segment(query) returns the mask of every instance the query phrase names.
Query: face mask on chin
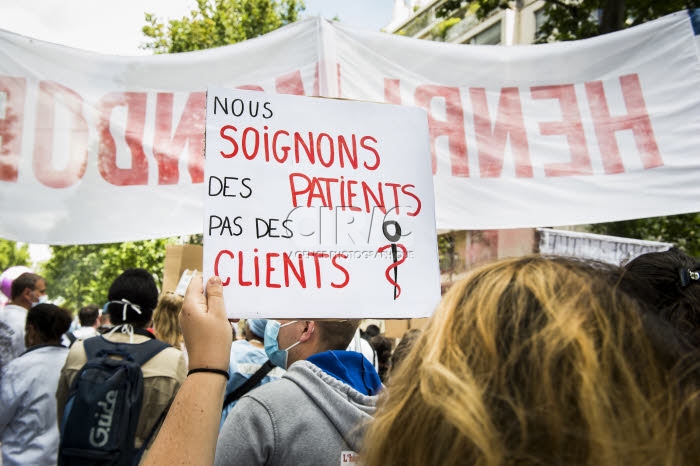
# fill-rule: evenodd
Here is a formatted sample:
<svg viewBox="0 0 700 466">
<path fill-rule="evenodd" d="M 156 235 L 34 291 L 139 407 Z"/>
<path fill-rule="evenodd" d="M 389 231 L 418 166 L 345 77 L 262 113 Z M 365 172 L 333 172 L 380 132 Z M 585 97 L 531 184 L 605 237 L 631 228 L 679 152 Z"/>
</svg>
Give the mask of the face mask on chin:
<svg viewBox="0 0 700 466">
<path fill-rule="evenodd" d="M 278 336 L 280 328 L 287 326 L 298 321 L 291 321 L 283 325 L 274 320 L 269 320 L 265 328 L 264 341 L 264 345 L 265 351 L 272 364 L 283 369 L 287 369 L 288 355 L 288 351 L 292 348 L 300 344 L 300 340 L 285 349 L 280 349 L 279 347 Z"/>
<path fill-rule="evenodd" d="M 46 295 L 42 295 L 40 296 L 39 296 L 37 301 L 33 302 L 32 302 L 31 306 L 33 307 L 38 305 L 41 304 L 48 303 L 50 302 L 48 296 Z"/>
</svg>

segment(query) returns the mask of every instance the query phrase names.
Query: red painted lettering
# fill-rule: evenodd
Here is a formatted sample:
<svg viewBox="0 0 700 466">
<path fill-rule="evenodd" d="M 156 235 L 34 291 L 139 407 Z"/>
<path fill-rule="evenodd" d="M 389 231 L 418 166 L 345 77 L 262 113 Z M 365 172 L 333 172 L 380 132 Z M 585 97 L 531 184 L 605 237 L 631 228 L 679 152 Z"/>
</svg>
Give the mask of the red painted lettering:
<svg viewBox="0 0 700 466">
<path fill-rule="evenodd" d="M 585 86 L 591 112 L 605 172 L 609 174 L 624 172 L 624 167 L 619 148 L 615 136 L 615 132 L 623 130 L 631 130 L 644 167 L 648 169 L 664 165 L 655 137 L 642 92 L 638 74 L 632 74 L 619 77 L 627 114 L 615 117 L 611 116 L 605 96 L 602 81 L 586 82 Z"/>
<path fill-rule="evenodd" d="M 481 178 L 501 177 L 502 172 L 506 141 L 510 140 L 515 167 L 516 177 L 532 177 L 533 173 L 523 115 L 519 91 L 516 87 L 502 88 L 499 100 L 495 124 L 492 124 L 486 96 L 485 88 L 470 88 L 470 94 L 474 115 L 474 122 L 478 152 L 478 156 Z"/>
<path fill-rule="evenodd" d="M 204 148 L 205 112 L 205 103 L 206 95 L 202 92 L 192 92 L 188 98 L 174 133 L 172 134 L 173 100 L 173 93 L 158 93 L 156 103 L 156 114 L 153 153 L 158 166 L 158 184 L 177 184 L 179 180 L 179 160 L 186 144 L 188 151 L 188 169 L 193 183 L 199 183 L 203 182 Z"/>
<path fill-rule="evenodd" d="M 237 154 L 238 150 L 238 145 L 235 139 L 227 134 L 227 131 L 232 130 L 230 131 L 236 132 L 237 128 L 231 125 L 224 125 L 220 130 L 220 137 L 230 142 L 233 147 L 230 153 L 225 153 L 224 151 L 220 151 L 220 155 L 225 158 L 232 158 Z"/>
<path fill-rule="evenodd" d="M 274 257 L 278 257 L 281 255 L 277 253 L 266 253 L 266 286 L 269 288 L 281 288 L 281 284 L 271 283 L 271 275 L 272 271 L 276 270 L 271 264 L 271 259 Z"/>
<path fill-rule="evenodd" d="M 543 122 L 539 123 L 541 135 L 565 135 L 571 151 L 571 161 L 567 163 L 554 163 L 544 164 L 545 176 L 592 175 L 592 166 L 586 143 L 584 132 L 574 87 L 574 85 L 539 86 L 531 88 L 532 99 L 558 99 L 562 115 L 562 121 Z"/>
<path fill-rule="evenodd" d="M 37 106 L 37 117 L 33 164 L 33 169 L 37 180 L 48 187 L 57 188 L 63 188 L 71 186 L 78 182 L 84 175 L 87 164 L 88 136 L 88 127 L 83 111 L 83 101 L 81 96 L 74 91 L 58 83 L 47 81 L 41 81 L 39 87 L 39 94 Z M 57 102 L 61 102 L 69 114 L 68 119 L 61 121 L 61 128 L 68 128 L 69 139 L 68 160 L 65 168 L 59 170 L 54 167 L 53 161 L 54 155 L 53 138 L 55 129 L 56 107 Z"/>
<path fill-rule="evenodd" d="M 26 78 L 0 76 L 0 93 L 5 95 L 5 103 L 4 112 L 0 112 L 0 181 L 16 182 L 18 175 L 18 166 L 21 155 L 26 85 Z"/>
<path fill-rule="evenodd" d="M 334 284 L 336 283 L 331 282 L 331 286 L 334 288 L 344 288 L 349 283 L 350 277 L 348 271 L 342 265 L 337 262 L 338 258 L 347 259 L 347 255 L 343 254 L 337 254 L 333 256 L 332 261 L 333 266 L 334 266 L 344 274 L 345 278 L 343 282 L 339 284 Z"/>
<path fill-rule="evenodd" d="M 424 85 L 417 87 L 415 93 L 415 104 L 427 110 L 431 143 L 432 171 L 435 175 L 437 168 L 437 157 L 436 138 L 447 135 L 451 166 L 452 176 L 469 177 L 468 157 L 464 128 L 464 119 L 459 88 L 433 85 Z M 438 97 L 444 101 L 446 118 L 442 120 L 437 119 L 432 111 L 432 100 Z"/>
<path fill-rule="evenodd" d="M 148 162 L 142 146 L 146 114 L 146 93 L 124 92 L 126 93 L 111 93 L 102 98 L 98 105 L 99 120 L 97 124 L 99 139 L 98 168 L 104 180 L 116 186 L 135 185 L 146 185 L 148 181 Z M 120 106 L 127 106 L 127 120 L 125 130 L 125 137 L 127 145 L 131 153 L 131 168 L 118 168 L 116 161 L 116 144 L 110 130 L 110 120 L 113 109 Z"/>
<path fill-rule="evenodd" d="M 329 254 L 323 253 L 317 253 L 309 252 L 309 256 L 313 257 L 314 259 L 315 268 L 316 276 L 316 284 L 317 288 L 321 288 L 321 274 L 319 260 L 320 258 L 324 258 L 329 257 Z"/>
<path fill-rule="evenodd" d="M 215 259 L 214 266 L 214 275 L 221 277 L 219 270 L 219 263 L 221 258 L 224 254 L 229 256 L 233 260 L 235 255 L 231 251 L 227 250 L 221 250 L 217 255 Z M 230 277 L 228 277 L 224 280 L 222 280 L 222 286 L 228 286 L 230 282 Z"/>
<path fill-rule="evenodd" d="M 277 77 L 275 83 L 276 92 L 280 94 L 286 94 L 299 95 L 301 96 L 306 95 L 300 71 L 299 70 Z"/>
</svg>

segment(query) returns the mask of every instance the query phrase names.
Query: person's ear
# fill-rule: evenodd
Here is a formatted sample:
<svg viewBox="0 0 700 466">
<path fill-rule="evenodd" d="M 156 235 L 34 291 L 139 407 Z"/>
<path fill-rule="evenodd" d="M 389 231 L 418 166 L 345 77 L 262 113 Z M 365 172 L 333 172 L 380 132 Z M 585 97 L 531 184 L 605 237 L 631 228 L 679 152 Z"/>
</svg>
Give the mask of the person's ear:
<svg viewBox="0 0 700 466">
<path fill-rule="evenodd" d="M 22 299 L 29 303 L 33 303 L 33 294 L 32 296 L 33 291 L 31 288 L 27 287 L 22 291 L 21 295 Z"/>
<path fill-rule="evenodd" d="M 315 331 L 315 322 L 313 321 L 305 321 L 305 326 L 303 331 L 299 339 L 300 342 L 304 342 L 312 338 L 313 335 Z"/>
</svg>

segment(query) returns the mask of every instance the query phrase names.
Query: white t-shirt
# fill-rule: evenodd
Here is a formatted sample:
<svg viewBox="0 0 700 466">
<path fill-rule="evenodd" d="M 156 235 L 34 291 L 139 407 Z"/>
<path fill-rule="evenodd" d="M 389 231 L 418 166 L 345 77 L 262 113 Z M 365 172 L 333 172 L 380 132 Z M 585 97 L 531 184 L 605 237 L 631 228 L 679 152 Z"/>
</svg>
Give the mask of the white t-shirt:
<svg viewBox="0 0 700 466">
<path fill-rule="evenodd" d="M 378 370 L 378 361 L 376 355 L 376 353 L 368 341 L 360 336 L 360 330 L 358 329 L 349 346 L 347 349 L 349 351 L 353 351 L 362 353 L 367 360 L 372 363 L 376 370 Z"/>
</svg>

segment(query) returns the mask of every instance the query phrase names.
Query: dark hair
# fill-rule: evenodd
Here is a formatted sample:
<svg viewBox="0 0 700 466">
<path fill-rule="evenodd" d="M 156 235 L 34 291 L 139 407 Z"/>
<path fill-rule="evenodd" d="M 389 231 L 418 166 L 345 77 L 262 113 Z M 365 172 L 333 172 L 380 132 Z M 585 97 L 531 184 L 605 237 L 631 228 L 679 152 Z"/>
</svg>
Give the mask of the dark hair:
<svg viewBox="0 0 700 466">
<path fill-rule="evenodd" d="M 370 344 L 375 351 L 377 356 L 378 367 L 377 371 L 382 381 L 384 382 L 390 370 L 393 344 L 393 340 L 390 339 L 381 335 L 376 335 L 370 339 Z"/>
<path fill-rule="evenodd" d="M 29 272 L 25 272 L 13 280 L 11 287 L 11 299 L 14 300 L 20 296 L 24 290 L 28 288 L 34 290 L 36 284 L 39 280 L 43 280 L 42 276 Z"/>
<path fill-rule="evenodd" d="M 666 251 L 649 253 L 639 256 L 624 266 L 624 272 L 620 285 L 624 291 L 638 298 L 649 310 L 681 332 L 688 342 L 696 347 L 700 347 L 700 281 L 691 281 L 684 286 L 679 274 L 683 270 L 697 271 L 700 267 L 700 262 L 676 248 L 672 248 Z"/>
<path fill-rule="evenodd" d="M 399 365 L 406 357 L 411 350 L 418 337 L 422 334 L 422 329 L 414 328 L 406 331 L 397 345 L 392 355 L 391 368 L 391 372 L 393 373 Z"/>
<path fill-rule="evenodd" d="M 41 337 L 42 342 L 53 342 L 60 341 L 61 336 L 69 329 L 72 320 L 70 312 L 53 304 L 43 303 L 32 307 L 28 311 L 26 321 L 27 326 L 31 325 Z"/>
<path fill-rule="evenodd" d="M 115 325 L 127 323 L 143 327 L 150 322 L 158 300 L 158 290 L 154 278 L 147 270 L 140 268 L 132 268 L 126 270 L 116 278 L 110 287 L 108 294 L 109 301 L 118 301 L 125 300 L 140 307 L 140 314 L 130 306 L 126 304 L 126 320 L 124 316 L 124 304 L 111 302 L 107 306 L 111 321 Z"/>
<path fill-rule="evenodd" d="M 92 326 L 96 323 L 99 316 L 100 308 L 95 304 L 89 304 L 79 310 L 78 315 L 81 326 Z"/>
<path fill-rule="evenodd" d="M 371 324 L 366 327 L 365 333 L 366 337 L 368 340 L 380 334 L 380 330 L 378 326 L 373 324 Z"/>
<path fill-rule="evenodd" d="M 331 320 L 315 321 L 316 328 L 320 329 L 320 339 L 325 350 L 346 350 L 352 340 L 361 320 L 355 319 L 350 320 Z"/>
</svg>

